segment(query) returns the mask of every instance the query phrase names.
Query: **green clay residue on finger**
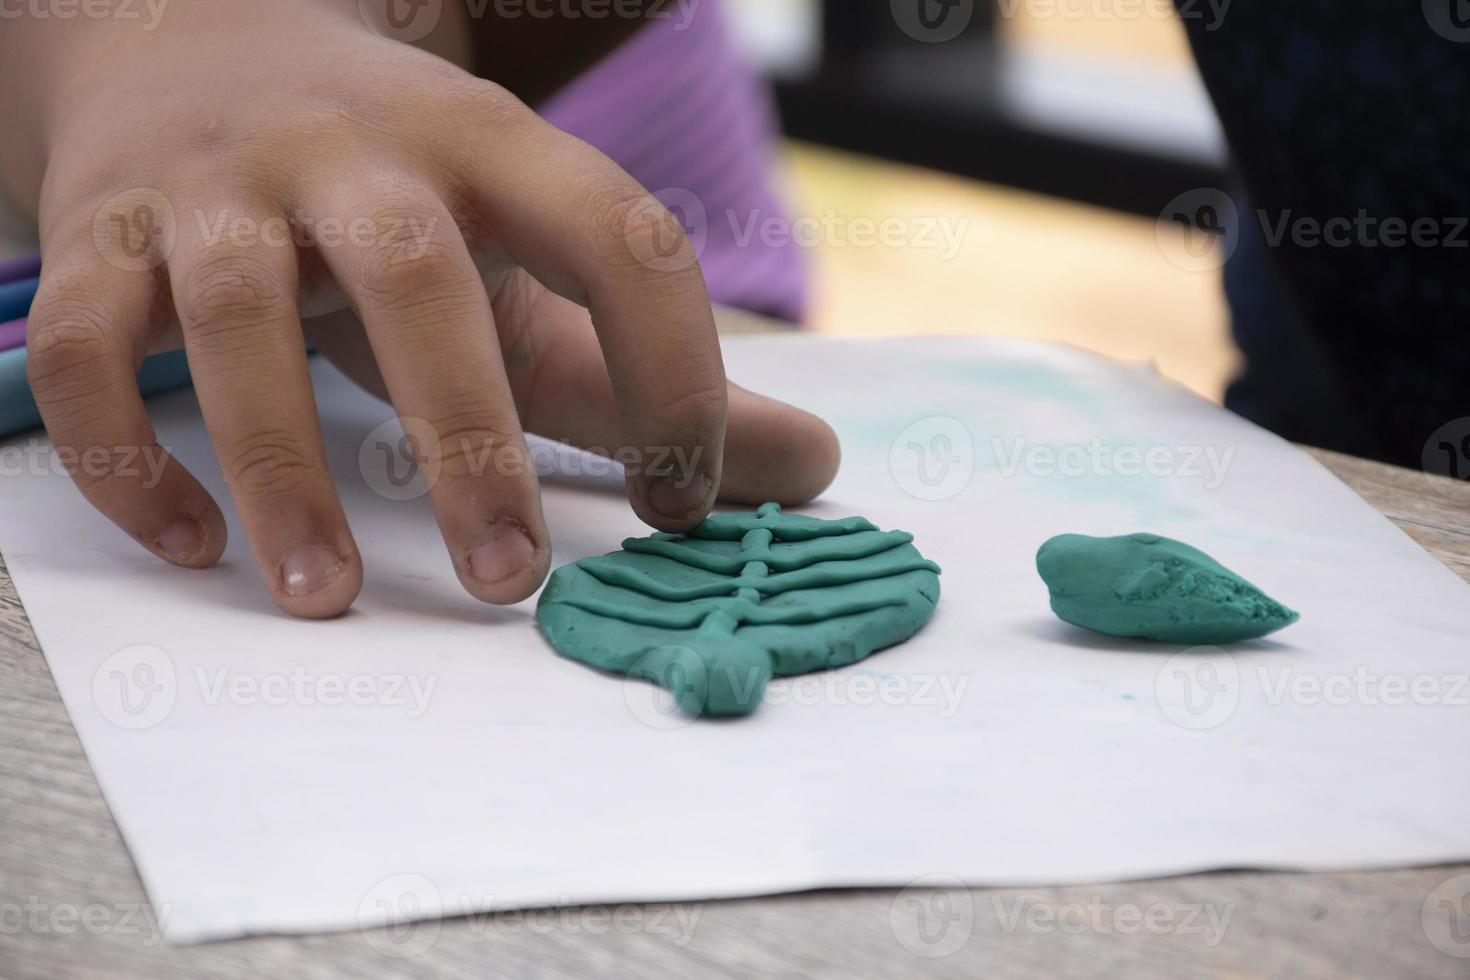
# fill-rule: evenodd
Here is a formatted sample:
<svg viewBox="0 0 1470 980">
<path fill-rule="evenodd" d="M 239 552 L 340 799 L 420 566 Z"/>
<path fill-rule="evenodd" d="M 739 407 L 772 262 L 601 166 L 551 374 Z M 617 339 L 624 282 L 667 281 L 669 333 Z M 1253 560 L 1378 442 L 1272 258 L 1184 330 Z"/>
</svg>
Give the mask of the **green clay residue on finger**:
<svg viewBox="0 0 1470 980">
<path fill-rule="evenodd" d="M 1107 635 L 1184 644 L 1222 644 L 1261 637 L 1294 623 L 1300 616 L 1202 552 L 1184 543 L 1156 535 L 1141 533 L 1102 539 L 1069 533 L 1054 537 L 1041 546 L 1036 557 L 1037 569 L 1050 590 L 1052 611 L 1063 621 Z"/>
<path fill-rule="evenodd" d="M 847 665 L 910 637 L 930 618 L 939 597 L 938 566 L 919 555 L 908 532 L 880 530 L 860 516 L 833 521 L 783 514 L 777 504 L 765 504 L 755 512 L 713 515 L 686 535 L 661 534 L 624 541 L 622 551 L 565 565 L 552 574 L 537 606 L 537 622 L 557 653 L 606 671 L 652 681 L 669 689 L 682 709 L 692 715 L 744 715 L 760 705 L 768 679 Z"/>
</svg>

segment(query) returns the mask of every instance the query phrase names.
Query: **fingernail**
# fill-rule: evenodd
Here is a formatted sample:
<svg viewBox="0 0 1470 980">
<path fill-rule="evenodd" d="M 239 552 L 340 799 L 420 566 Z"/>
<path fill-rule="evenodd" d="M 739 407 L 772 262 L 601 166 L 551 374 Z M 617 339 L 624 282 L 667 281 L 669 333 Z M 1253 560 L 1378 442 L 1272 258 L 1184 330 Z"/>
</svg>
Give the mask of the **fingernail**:
<svg viewBox="0 0 1470 980">
<path fill-rule="evenodd" d="M 176 561 L 185 561 L 197 555 L 202 548 L 204 538 L 202 526 L 195 517 L 183 517 L 175 520 L 168 524 L 155 541 L 159 550 L 166 558 Z"/>
<path fill-rule="evenodd" d="M 702 471 L 692 477 L 670 476 L 651 478 L 648 488 L 648 500 L 654 510 L 668 518 L 683 518 L 702 509 L 710 492 L 712 482 L 706 473 Z"/>
<path fill-rule="evenodd" d="M 512 521 L 502 520 L 495 523 L 488 539 L 474 548 L 469 555 L 470 571 L 476 579 L 491 584 L 500 582 L 520 572 L 531 564 L 535 553 L 535 546 L 524 530 Z"/>
<path fill-rule="evenodd" d="M 305 546 L 292 551 L 279 567 L 284 590 L 288 595 L 298 596 L 310 594 L 325 588 L 333 582 L 346 563 L 336 550 L 325 546 Z"/>
</svg>

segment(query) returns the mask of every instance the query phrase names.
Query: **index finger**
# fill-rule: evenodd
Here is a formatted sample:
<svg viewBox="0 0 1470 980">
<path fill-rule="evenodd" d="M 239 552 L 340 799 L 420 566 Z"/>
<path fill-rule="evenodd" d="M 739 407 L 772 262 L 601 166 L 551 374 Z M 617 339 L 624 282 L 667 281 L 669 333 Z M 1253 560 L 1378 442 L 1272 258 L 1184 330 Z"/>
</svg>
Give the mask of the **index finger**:
<svg viewBox="0 0 1470 980">
<path fill-rule="evenodd" d="M 615 452 L 628 469 L 628 495 L 637 514 L 649 524 L 667 531 L 687 530 L 703 518 L 716 498 L 722 472 L 727 407 L 725 375 L 710 301 L 694 248 L 683 227 L 664 205 L 603 154 L 529 113 L 512 112 L 509 128 L 502 105 L 492 139 L 471 138 L 474 152 L 462 167 L 473 179 L 466 196 L 489 235 L 534 277 L 555 292 L 589 308 L 612 383 L 624 445 Z"/>
</svg>

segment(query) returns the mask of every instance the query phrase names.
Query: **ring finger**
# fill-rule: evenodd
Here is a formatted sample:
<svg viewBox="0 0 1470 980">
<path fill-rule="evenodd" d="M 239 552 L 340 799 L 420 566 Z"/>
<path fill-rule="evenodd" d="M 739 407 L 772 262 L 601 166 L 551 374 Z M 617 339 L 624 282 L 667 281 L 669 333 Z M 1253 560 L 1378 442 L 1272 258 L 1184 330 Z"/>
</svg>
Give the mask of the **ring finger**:
<svg viewBox="0 0 1470 980">
<path fill-rule="evenodd" d="M 260 236 L 207 242 L 200 236 L 181 236 L 168 265 L 172 291 L 203 416 L 242 523 L 273 598 L 286 612 L 315 619 L 343 613 L 357 595 L 363 581 L 360 557 L 327 470 L 297 308 L 297 266 L 293 249 Z M 254 223 L 231 222 L 227 228 L 265 228 L 284 220 L 262 207 L 244 206 L 233 212 Z"/>
</svg>

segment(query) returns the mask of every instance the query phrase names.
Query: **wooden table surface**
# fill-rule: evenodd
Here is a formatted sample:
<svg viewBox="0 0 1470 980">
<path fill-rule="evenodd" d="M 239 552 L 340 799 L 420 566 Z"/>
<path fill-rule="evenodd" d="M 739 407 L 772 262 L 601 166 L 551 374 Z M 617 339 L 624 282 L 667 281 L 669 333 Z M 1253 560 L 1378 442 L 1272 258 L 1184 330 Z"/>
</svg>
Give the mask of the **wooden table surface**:
<svg viewBox="0 0 1470 980">
<path fill-rule="evenodd" d="M 274 936 L 172 949 L 159 941 L 140 881 L 96 783 L 7 572 L 0 566 L 0 979 L 92 977 L 202 980 L 206 978 L 547 977 L 950 977 L 1358 977 L 1371 978 L 1470 977 L 1470 864 L 1395 871 L 1309 874 L 1232 871 L 1119 884 L 1017 889 L 935 889 L 832 891 L 683 905 L 580 909 L 420 924 L 401 934 L 381 930 L 292 938 Z M 1322 462 L 1452 569 L 1470 581 L 1470 508 L 1463 484 L 1318 451 Z"/>
</svg>

